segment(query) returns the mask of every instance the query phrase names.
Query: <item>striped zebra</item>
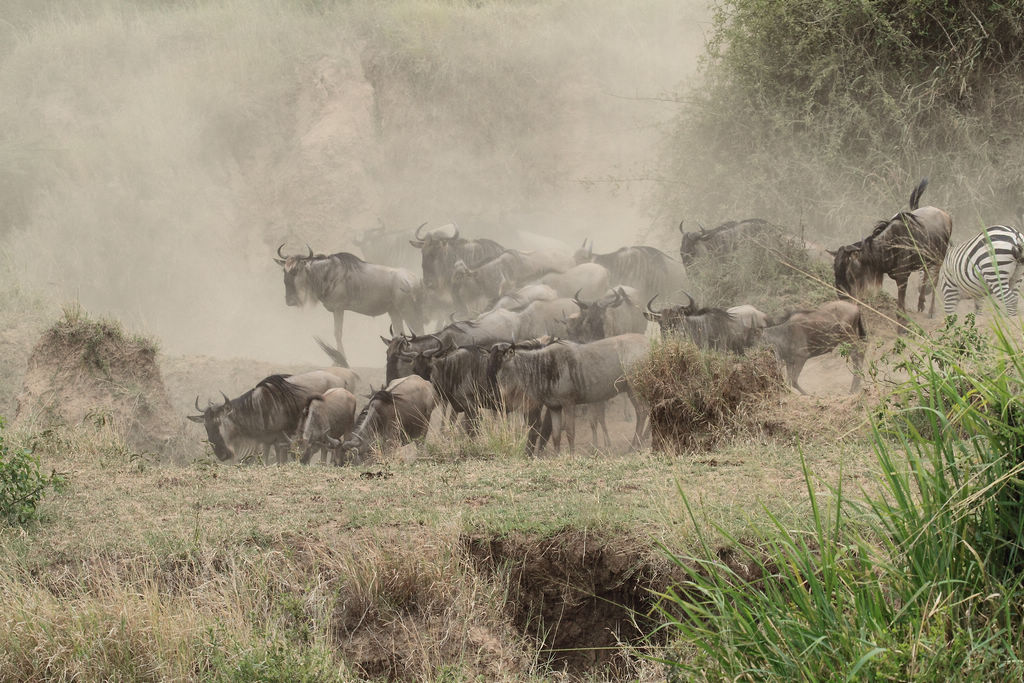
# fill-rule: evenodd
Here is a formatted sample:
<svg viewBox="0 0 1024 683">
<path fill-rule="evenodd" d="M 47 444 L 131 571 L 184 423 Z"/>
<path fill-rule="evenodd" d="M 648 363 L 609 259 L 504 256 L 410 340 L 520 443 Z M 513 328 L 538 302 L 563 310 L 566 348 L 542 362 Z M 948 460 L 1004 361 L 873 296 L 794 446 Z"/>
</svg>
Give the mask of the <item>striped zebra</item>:
<svg viewBox="0 0 1024 683">
<path fill-rule="evenodd" d="M 1009 226 L 998 225 L 986 228 L 982 233 L 964 243 L 949 249 L 943 263 L 941 277 L 945 315 L 953 314 L 961 298 L 975 299 L 975 310 L 980 309 L 980 299 L 991 295 L 1002 303 L 1008 315 L 1016 315 L 1018 298 L 1017 285 L 1024 273 L 1024 235 Z"/>
</svg>

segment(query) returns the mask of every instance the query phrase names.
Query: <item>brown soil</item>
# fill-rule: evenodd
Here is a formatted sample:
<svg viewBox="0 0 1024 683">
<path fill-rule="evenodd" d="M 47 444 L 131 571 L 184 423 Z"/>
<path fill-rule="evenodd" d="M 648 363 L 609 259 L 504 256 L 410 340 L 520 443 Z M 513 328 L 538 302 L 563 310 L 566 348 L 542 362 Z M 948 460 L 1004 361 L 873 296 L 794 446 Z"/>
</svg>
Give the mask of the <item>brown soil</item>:
<svg viewBox="0 0 1024 683">
<path fill-rule="evenodd" d="M 156 346 L 146 338 L 126 336 L 115 322 L 90 320 L 80 311 L 74 310 L 44 332 L 30 353 L 14 422 L 42 429 L 90 422 L 96 426 L 113 425 L 133 447 L 145 452 L 163 452 L 172 437 L 177 426 L 156 360 Z"/>
</svg>

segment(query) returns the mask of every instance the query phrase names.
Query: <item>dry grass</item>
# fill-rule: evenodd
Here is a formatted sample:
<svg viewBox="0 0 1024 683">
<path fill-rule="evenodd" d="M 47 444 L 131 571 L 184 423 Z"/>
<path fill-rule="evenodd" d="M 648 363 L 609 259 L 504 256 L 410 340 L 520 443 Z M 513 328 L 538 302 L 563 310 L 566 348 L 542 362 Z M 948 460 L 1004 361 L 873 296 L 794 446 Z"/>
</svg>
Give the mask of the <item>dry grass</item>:
<svg viewBox="0 0 1024 683">
<path fill-rule="evenodd" d="M 660 449 L 710 449 L 724 440 L 762 431 L 765 425 L 761 415 L 769 400 L 783 391 L 784 383 L 775 354 L 767 349 L 756 349 L 742 356 L 699 349 L 692 341 L 676 336 L 664 341 L 653 349 L 646 359 L 634 368 L 632 382 L 640 395 L 651 407 L 651 428 L 654 447 Z"/>
<path fill-rule="evenodd" d="M 614 667 L 603 651 L 589 651 L 586 638 L 609 633 L 593 616 L 553 619 L 550 612 L 564 599 L 563 615 L 605 593 L 626 604 L 658 583 L 659 542 L 680 550 L 695 540 L 680 506 L 677 486 L 699 503 L 700 514 L 742 537 L 763 505 L 798 526 L 807 515 L 795 447 L 765 443 L 762 451 L 737 443 L 706 457 L 677 458 L 646 454 L 528 458 L 506 450 L 481 457 L 464 452 L 443 458 L 436 445 L 421 447 L 417 457 L 397 457 L 362 468 L 220 466 L 201 458 L 189 466 L 169 466 L 126 453 L 109 425 L 82 424 L 73 430 L 12 434 L 13 439 L 34 444 L 47 466 L 67 474 L 69 491 L 43 501 L 41 522 L 27 531 L 0 530 L 0 616 L 0 678 L 26 680 L 50 678 L 226 679 L 233 670 L 260 676 L 339 678 L 370 676 L 439 680 L 447 676 L 515 680 L 555 677 L 564 665 L 593 677 L 660 679 L 665 673 L 620 652 Z M 864 442 L 853 439 L 848 448 L 810 441 L 803 448 L 826 488 L 840 464 L 854 488 L 873 479 Z M 575 659 L 550 647 L 575 642 L 585 655 Z M 482 564 L 479 545 L 508 544 Z M 555 593 L 523 593 L 534 586 L 562 586 Z M 484 432 L 479 442 L 502 443 L 506 436 Z"/>
</svg>

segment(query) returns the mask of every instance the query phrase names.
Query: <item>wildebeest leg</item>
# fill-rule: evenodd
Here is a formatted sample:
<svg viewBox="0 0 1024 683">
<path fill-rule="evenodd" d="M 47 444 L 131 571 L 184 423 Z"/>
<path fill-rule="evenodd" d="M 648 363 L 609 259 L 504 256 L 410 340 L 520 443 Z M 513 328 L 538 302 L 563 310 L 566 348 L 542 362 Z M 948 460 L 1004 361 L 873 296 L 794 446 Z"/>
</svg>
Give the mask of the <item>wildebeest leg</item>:
<svg viewBox="0 0 1024 683">
<path fill-rule="evenodd" d="M 334 318 L 334 331 L 337 350 L 344 356 L 347 358 L 347 355 L 344 350 L 342 337 L 344 314 L 344 310 L 343 310 L 333 312 Z"/>
<path fill-rule="evenodd" d="M 551 434 L 551 420 L 550 411 L 546 411 L 542 405 L 537 405 L 528 409 L 525 414 L 528 428 L 528 435 L 526 451 L 527 455 L 533 455 L 542 451 L 550 438 Z"/>
<path fill-rule="evenodd" d="M 569 453 L 573 453 L 575 449 L 575 420 L 576 414 L 575 405 L 569 404 L 558 411 L 564 419 L 565 430 L 567 435 Z"/>
<path fill-rule="evenodd" d="M 860 387 L 862 378 L 861 375 L 864 356 L 864 350 L 861 342 L 854 342 L 850 352 L 850 357 L 853 363 L 854 368 L 852 384 L 851 383 L 850 393 L 856 393 Z"/>
<path fill-rule="evenodd" d="M 636 418 L 634 434 L 631 444 L 631 448 L 640 449 L 649 429 L 649 412 L 644 404 L 630 391 L 627 394 L 629 400 L 632 404 Z"/>
<path fill-rule="evenodd" d="M 906 293 L 909 277 L 908 275 L 901 275 L 896 279 L 898 291 L 898 300 L 897 321 L 898 333 L 902 334 L 906 332 L 905 322 L 908 317 L 905 303 L 906 297 Z"/>
<path fill-rule="evenodd" d="M 466 434 L 472 437 L 476 435 L 478 430 L 479 413 L 475 408 L 473 409 L 467 409 L 464 414 L 465 416 Z"/>
<path fill-rule="evenodd" d="M 788 378 L 792 386 L 799 391 L 799 392 L 804 395 L 808 394 L 799 385 L 797 380 L 807 360 L 807 357 L 800 357 L 790 362 L 787 362 L 787 372 Z"/>
<path fill-rule="evenodd" d="M 551 418 L 552 428 L 552 436 L 551 440 L 554 452 L 557 454 L 560 450 L 562 430 L 563 412 L 562 407 L 552 408 L 548 407 Z"/>
<path fill-rule="evenodd" d="M 611 448 L 611 441 L 607 427 L 606 420 L 608 402 L 603 402 L 596 405 L 595 410 L 597 421 L 603 433 L 605 446 L 607 448 Z M 597 439 L 595 434 L 594 441 L 594 445 L 597 446 Z"/>
</svg>

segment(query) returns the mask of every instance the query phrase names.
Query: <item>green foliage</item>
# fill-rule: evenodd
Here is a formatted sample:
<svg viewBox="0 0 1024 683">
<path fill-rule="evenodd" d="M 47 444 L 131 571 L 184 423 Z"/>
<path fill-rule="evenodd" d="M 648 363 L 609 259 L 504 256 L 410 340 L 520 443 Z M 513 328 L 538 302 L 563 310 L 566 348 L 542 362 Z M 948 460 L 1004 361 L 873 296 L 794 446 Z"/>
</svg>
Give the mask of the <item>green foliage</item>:
<svg viewBox="0 0 1024 683">
<path fill-rule="evenodd" d="M 757 532 L 764 542 L 752 549 L 717 529 L 744 554 L 743 563 L 725 563 L 705 540 L 697 557 L 676 559 L 688 579 L 663 597 L 667 628 L 693 647 L 669 664 L 685 673 L 713 679 L 749 676 L 813 680 L 867 677 L 894 679 L 1017 679 L 1024 673 L 1020 630 L 1024 552 L 1024 496 L 1020 474 L 1024 466 L 1024 349 L 998 320 L 993 343 L 986 344 L 974 325 L 949 320 L 937 338 L 900 348 L 907 379 L 897 387 L 898 401 L 884 406 L 885 433 L 876 427 L 874 445 L 882 477 L 882 489 L 862 503 L 847 498 L 839 482 L 829 516 L 816 495 L 809 470 L 803 468 L 814 522 L 810 530 L 793 530 L 775 518 Z"/>
<path fill-rule="evenodd" d="M 904 204 L 916 179 L 929 174 L 933 180 L 932 203 L 950 208 L 957 217 L 991 215 L 994 204 L 1012 213 L 1022 192 L 1024 140 L 1016 123 L 1024 113 L 1024 20 L 1015 2 L 968 4 L 936 0 L 895 3 L 886 1 L 720 0 L 715 10 L 714 27 L 705 62 L 706 84 L 686 97 L 668 153 L 668 176 L 676 182 L 667 185 L 663 203 L 675 213 L 728 218 L 754 211 L 781 219 L 797 219 L 796 211 L 807 212 L 828 231 L 861 238 L 876 210 L 882 218 Z"/>
<path fill-rule="evenodd" d="M 342 673 L 329 652 L 320 647 L 296 644 L 280 637 L 268 636 L 266 640 L 244 643 L 234 642 L 217 629 L 208 629 L 201 647 L 205 654 L 204 658 L 205 670 L 202 676 L 205 680 L 227 683 L 247 681 L 286 682 L 303 682 L 338 681 L 349 680 Z"/>
<path fill-rule="evenodd" d="M 36 518 L 38 504 L 48 489 L 60 490 L 64 482 L 63 478 L 54 472 L 48 476 L 41 473 L 39 458 L 28 449 L 10 446 L 6 441 L 3 430 L 4 422 L 0 417 L 0 519 L 10 525 L 23 525 Z"/>
</svg>

